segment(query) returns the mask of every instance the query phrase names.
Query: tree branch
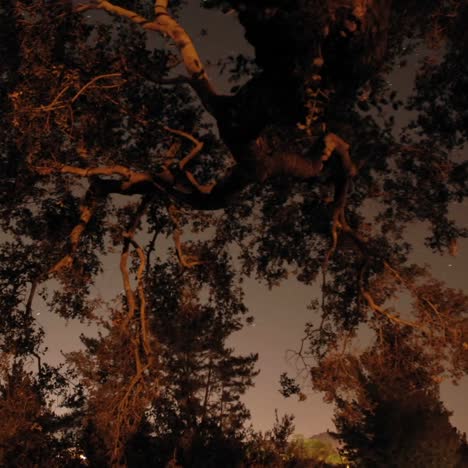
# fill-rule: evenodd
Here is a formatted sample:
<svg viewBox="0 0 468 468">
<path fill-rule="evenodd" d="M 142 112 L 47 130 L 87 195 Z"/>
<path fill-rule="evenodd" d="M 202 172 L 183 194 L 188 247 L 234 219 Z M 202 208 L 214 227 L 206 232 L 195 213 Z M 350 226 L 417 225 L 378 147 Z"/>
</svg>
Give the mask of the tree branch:
<svg viewBox="0 0 468 468">
<path fill-rule="evenodd" d="M 73 262 L 73 257 L 77 249 L 82 236 L 96 209 L 97 205 L 97 195 L 92 184 L 86 194 L 80 206 L 80 222 L 74 227 L 69 236 L 69 253 L 67 254 L 52 267 L 48 271 L 47 276 L 51 275 L 71 266 Z"/>
<path fill-rule="evenodd" d="M 81 12 L 94 9 L 103 10 L 110 14 L 126 18 L 144 29 L 161 33 L 170 37 L 178 49 L 187 72 L 190 78 L 189 82 L 200 98 L 203 104 L 211 114 L 214 109 L 214 99 L 217 95 L 215 89 L 204 68 L 201 60 L 191 38 L 181 26 L 168 12 L 168 0 L 156 0 L 155 5 L 155 15 L 152 21 L 132 11 L 113 4 L 105 0 L 100 0 L 96 2 L 79 5 L 75 10 Z"/>
<path fill-rule="evenodd" d="M 57 95 L 50 104 L 33 109 L 34 111 L 49 112 L 60 108 L 64 108 L 74 103 L 86 90 L 94 85 L 98 81 L 104 79 L 121 77 L 121 73 L 112 73 L 110 74 L 105 74 L 96 76 L 79 89 L 69 100 L 61 100 L 60 98 L 70 89 L 71 85 L 69 84 L 64 87 Z M 122 83 L 110 85 L 100 87 L 107 89 L 120 86 Z"/>
<path fill-rule="evenodd" d="M 170 205 L 167 209 L 170 218 L 174 226 L 173 233 L 173 238 L 176 249 L 177 255 L 180 263 L 183 267 L 190 268 L 205 263 L 202 261 L 198 260 L 198 258 L 194 256 L 186 255 L 183 252 L 181 238 L 181 231 L 178 218 L 178 209 L 174 205 Z"/>
<path fill-rule="evenodd" d="M 212 190 L 216 185 L 216 181 L 209 184 L 200 184 L 196 179 L 192 172 L 185 170 L 185 166 L 192 160 L 196 157 L 203 147 L 203 143 L 197 139 L 189 133 L 181 130 L 173 129 L 169 127 L 165 126 L 164 128 L 168 131 L 175 134 L 187 139 L 193 143 L 194 147 L 187 156 L 184 157 L 179 163 L 179 169 L 184 172 L 187 179 L 194 188 L 199 192 L 203 194 L 210 194 Z"/>
<path fill-rule="evenodd" d="M 122 330 L 126 328 L 135 314 L 136 306 L 135 294 L 134 293 L 131 284 L 127 266 L 130 247 L 130 245 L 137 245 L 138 249 L 137 250 L 140 257 L 140 265 L 138 269 L 137 276 L 138 283 L 141 283 L 142 277 L 146 262 L 146 257 L 137 243 L 133 240 L 136 230 L 150 200 L 150 196 L 145 196 L 141 202 L 132 220 L 124 234 L 124 238 L 123 247 L 121 255 L 120 266 L 124 288 L 127 299 L 128 312 L 121 325 Z M 143 307 L 145 307 L 144 294 L 143 296 Z"/>
<path fill-rule="evenodd" d="M 110 74 L 106 74 L 100 75 L 95 77 L 87 83 L 72 97 L 70 102 L 73 103 L 90 87 L 96 82 L 102 79 L 119 77 L 122 75 L 119 73 L 114 73 Z M 119 86 L 117 85 L 111 85 L 114 86 Z"/>
<path fill-rule="evenodd" d="M 137 253 L 140 261 L 140 264 L 137 271 L 137 287 L 139 302 L 140 327 L 143 349 L 148 358 L 151 354 L 151 350 L 149 340 L 149 336 L 146 312 L 146 300 L 144 288 L 143 274 L 146 267 L 146 256 L 140 245 L 131 237 L 130 242 Z"/>
</svg>

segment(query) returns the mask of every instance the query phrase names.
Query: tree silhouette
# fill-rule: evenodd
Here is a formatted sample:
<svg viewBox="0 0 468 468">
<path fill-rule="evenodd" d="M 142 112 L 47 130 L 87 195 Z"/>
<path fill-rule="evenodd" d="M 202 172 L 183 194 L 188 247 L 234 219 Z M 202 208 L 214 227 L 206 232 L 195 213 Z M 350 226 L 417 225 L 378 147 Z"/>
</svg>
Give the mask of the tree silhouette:
<svg viewBox="0 0 468 468">
<path fill-rule="evenodd" d="M 438 387 L 427 367 L 428 358 L 422 349 L 412 349 L 410 332 L 397 332 L 388 328 L 383 334 L 383 345 L 374 344 L 359 360 L 348 360 L 348 371 L 355 379 L 348 379 L 348 397 L 343 397 L 344 393 L 337 397 L 337 406 L 336 425 L 345 444 L 347 456 L 359 466 L 370 467 L 385 465 L 399 467 L 439 466 L 456 467 L 461 466 L 461 456 L 462 438 L 449 421 L 450 414 L 444 407 L 439 398 Z"/>
<path fill-rule="evenodd" d="M 68 362 L 72 365 L 80 384 L 77 391 L 88 396 L 84 399 L 72 399 L 79 405 L 70 405 L 77 417 L 85 421 L 84 430 L 77 428 L 79 443 L 90 461 L 97 466 L 105 463 L 105 452 L 112 453 L 113 463 L 118 463 L 123 451 L 129 466 L 165 466 L 171 461 L 183 466 L 236 466 L 242 456 L 243 441 L 249 413 L 240 398 L 253 383 L 253 378 L 257 373 L 254 368 L 257 355 L 239 356 L 225 343 L 230 335 L 242 327 L 245 308 L 237 296 L 226 289 L 214 288 L 206 301 L 201 302 L 196 292 L 207 282 L 201 282 L 193 270 L 179 271 L 179 265 L 173 264 L 156 264 L 148 274 L 148 325 L 157 339 L 151 341 L 150 357 L 157 355 L 157 364 L 146 365 L 136 380 L 133 354 L 128 355 L 126 339 L 118 322 L 122 316 L 119 310 L 110 311 L 111 320 L 103 323 L 107 331 L 96 338 L 82 338 L 85 350 L 68 354 Z M 133 353 L 137 353 L 136 343 L 132 343 Z M 128 325 L 135 326 L 139 318 Z M 220 267 L 218 279 L 222 272 Z"/>
<path fill-rule="evenodd" d="M 64 466 L 77 467 L 82 466 L 72 439 L 66 435 L 67 421 L 52 411 L 48 403 L 51 396 L 55 395 L 63 390 L 63 382 L 55 369 L 44 366 L 39 376 L 27 370 L 27 363 L 3 352 L 1 356 L 0 379 L 0 413 L 2 417 L 0 425 L 0 462 L 3 467 L 29 466 L 48 466 L 55 467 Z M 61 437 L 56 436 L 61 432 Z"/>
</svg>

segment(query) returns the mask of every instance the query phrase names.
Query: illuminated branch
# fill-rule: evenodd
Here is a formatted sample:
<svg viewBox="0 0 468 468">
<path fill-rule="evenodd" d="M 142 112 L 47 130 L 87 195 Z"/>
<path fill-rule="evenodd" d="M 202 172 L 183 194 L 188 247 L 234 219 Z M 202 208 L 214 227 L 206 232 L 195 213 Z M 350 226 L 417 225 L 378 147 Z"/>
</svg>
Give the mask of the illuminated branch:
<svg viewBox="0 0 468 468">
<path fill-rule="evenodd" d="M 137 228 L 150 200 L 150 197 L 145 197 L 141 202 L 127 230 L 123 235 L 124 239 L 120 263 L 120 267 L 122 275 L 123 283 L 127 299 L 128 312 L 126 317 L 121 326 L 122 329 L 126 328 L 133 317 L 136 309 L 136 303 L 135 296 L 131 284 L 127 265 L 130 247 L 130 245 L 137 245 L 137 251 L 141 249 L 133 239 Z M 138 282 L 141 283 L 142 277 L 146 262 L 146 258 L 143 251 L 141 251 L 142 259 L 139 251 L 140 260 L 140 264 L 137 275 Z M 145 303 L 143 294 L 143 302 Z"/>
<path fill-rule="evenodd" d="M 70 87 L 70 85 L 68 85 L 64 87 L 49 105 L 40 107 L 39 110 L 45 111 L 49 111 L 54 109 L 57 107 L 57 103 L 60 103 L 61 107 L 65 104 L 63 102 L 59 101 L 60 97 L 65 94 L 65 93 Z"/>
<path fill-rule="evenodd" d="M 127 266 L 129 253 L 129 247 L 130 243 L 128 239 L 127 235 L 124 234 L 124 244 L 120 260 L 120 267 L 123 283 L 123 285 L 127 301 L 127 314 L 122 324 L 122 328 L 125 328 L 130 321 L 133 317 L 135 312 L 136 305 L 135 298 L 131 285 L 128 268 Z"/>
<path fill-rule="evenodd" d="M 42 169 L 38 169 L 38 173 L 50 173 L 55 172 L 78 175 L 84 177 L 88 177 L 102 175 L 118 175 L 124 178 L 118 181 L 99 179 L 94 179 L 91 183 L 89 188 L 80 207 L 80 221 L 72 230 L 69 237 L 69 252 L 50 269 L 47 276 L 60 271 L 71 266 L 73 262 L 73 256 L 77 249 L 82 236 L 94 213 L 97 207 L 97 202 L 98 198 L 105 198 L 111 193 L 119 193 L 119 187 L 122 192 L 128 191 L 130 193 L 133 187 L 148 184 L 152 185 L 152 190 L 148 190 L 144 192 L 140 190 L 134 193 L 140 193 L 151 194 L 156 192 L 156 190 L 164 191 L 164 189 L 152 180 L 152 178 L 149 174 L 135 172 L 123 166 L 115 166 L 91 168 L 83 169 L 65 165 L 55 165 L 57 166 Z M 121 268 L 124 279 L 124 285 L 126 285 L 126 263 L 128 255 L 128 244 L 122 253 Z M 130 315 L 133 315 L 134 309 L 134 302 L 130 293 L 128 296 L 129 303 Z M 133 224 L 132 227 L 126 234 L 132 237 L 135 227 Z M 145 197 L 144 202 L 146 204 L 149 198 Z M 138 212 L 140 217 L 143 213 Z M 129 288 L 125 288 L 127 292 Z"/>
<path fill-rule="evenodd" d="M 124 244 L 120 264 L 124 285 L 127 297 L 128 307 L 128 313 L 122 324 L 122 328 L 126 328 L 134 315 L 136 307 L 135 295 L 130 282 L 127 265 L 129 250 L 129 246 L 132 245 L 138 255 L 140 262 L 137 272 L 137 285 L 139 308 L 141 334 L 144 351 L 148 357 L 151 353 L 147 324 L 146 309 L 146 301 L 144 289 L 143 276 L 146 266 L 146 256 L 140 245 L 134 240 L 134 236 L 139 223 L 152 197 L 147 196 L 142 201 L 128 229 L 124 234 Z"/>
<path fill-rule="evenodd" d="M 442 312 L 433 302 L 420 294 L 412 284 L 408 281 L 393 267 L 388 262 L 384 262 L 384 266 L 387 271 L 405 286 L 405 287 L 423 308 L 430 310 L 430 315 L 435 316 L 435 320 L 431 321 L 439 325 L 454 336 L 458 336 L 460 331 L 458 328 L 457 322 L 447 313 Z"/>
<path fill-rule="evenodd" d="M 321 156 L 322 161 L 328 160 L 331 155 L 335 152 L 339 155 L 344 169 L 352 178 L 357 175 L 358 170 L 351 158 L 349 153 L 350 145 L 340 137 L 333 133 L 327 133 L 324 140 L 325 148 L 322 157 Z"/>
<path fill-rule="evenodd" d="M 194 136 L 187 132 L 181 130 L 173 129 L 169 127 L 165 126 L 164 129 L 170 132 L 180 136 L 191 141 L 194 145 L 194 147 L 187 156 L 184 157 L 179 163 L 179 169 L 183 171 L 188 180 L 194 187 L 197 191 L 203 194 L 210 194 L 212 190 L 216 185 L 216 182 L 204 185 L 199 183 L 191 172 L 187 170 L 185 170 L 185 166 L 192 160 L 196 157 L 203 147 L 203 142 L 197 140 Z"/>
<path fill-rule="evenodd" d="M 100 75 L 95 77 L 81 88 L 72 98 L 70 103 L 74 103 L 79 97 L 82 94 L 97 81 L 108 78 L 120 77 L 122 75 L 119 73 L 111 73 L 113 74 L 108 74 Z M 119 85 L 110 85 L 114 87 Z"/>
<path fill-rule="evenodd" d="M 393 314 L 392 314 L 382 307 L 375 302 L 372 296 L 368 290 L 361 286 L 361 293 L 363 297 L 366 301 L 370 308 L 375 312 L 377 312 L 389 319 L 392 322 L 401 325 L 408 326 L 419 329 L 423 329 L 422 326 L 415 322 L 404 320 Z"/>
<path fill-rule="evenodd" d="M 168 12 L 168 0 L 156 0 L 155 5 L 155 12 L 154 19 L 150 20 L 132 11 L 113 4 L 105 0 L 95 2 L 79 5 L 76 10 L 79 12 L 95 9 L 103 10 L 110 14 L 126 18 L 144 29 L 161 33 L 170 37 L 178 49 L 187 72 L 190 78 L 190 83 L 201 99 L 203 103 L 208 110 L 212 110 L 213 106 L 213 99 L 217 94 L 204 68 L 201 60 L 191 38 L 175 19 Z"/>
<path fill-rule="evenodd" d="M 113 73 L 109 74 L 105 74 L 97 76 L 92 79 L 87 83 L 73 95 L 70 99 L 65 101 L 59 99 L 70 89 L 71 85 L 69 84 L 62 89 L 53 100 L 50 104 L 33 109 L 36 111 L 49 112 L 58 109 L 66 107 L 76 102 L 76 101 L 86 90 L 94 85 L 98 81 L 104 79 L 121 77 L 121 73 Z M 101 86 L 100 88 L 104 88 L 107 89 L 117 87 L 126 81 L 122 81 L 124 82 L 118 84 Z"/>
<path fill-rule="evenodd" d="M 61 164 L 50 160 L 47 166 L 31 166 L 39 175 L 48 175 L 60 173 L 92 178 L 91 183 L 97 193 L 104 195 L 115 193 L 126 195 L 133 195 L 138 194 L 143 195 L 153 193 L 166 193 L 175 180 L 167 171 L 162 173 L 153 175 L 145 172 L 138 172 L 121 165 L 102 166 L 83 168 Z M 111 176 L 116 175 L 122 177 L 122 180 L 101 179 L 97 176 Z M 175 189 L 172 194 L 176 195 Z"/>
<path fill-rule="evenodd" d="M 172 133 L 187 139 L 193 143 L 194 147 L 190 153 L 179 162 L 179 166 L 182 171 L 187 164 L 200 152 L 203 147 L 203 143 L 196 139 L 194 136 L 187 132 L 180 130 L 171 128 L 164 125 L 164 129 L 171 133 Z"/>
<path fill-rule="evenodd" d="M 178 209 L 174 205 L 170 205 L 167 209 L 170 218 L 173 223 L 174 227 L 173 232 L 173 238 L 175 245 L 178 258 L 180 263 L 183 267 L 190 268 L 204 263 L 195 256 L 188 256 L 183 253 L 181 238 L 181 232 L 178 217 Z"/>
<path fill-rule="evenodd" d="M 119 462 L 124 448 L 124 444 L 122 440 L 122 430 L 125 426 L 126 430 L 135 428 L 141 418 L 141 415 L 131 414 L 131 410 L 139 398 L 144 398 L 143 393 L 147 387 L 146 383 L 144 380 L 145 372 L 151 367 L 149 362 L 144 366 L 139 366 L 135 374 L 130 381 L 122 397 L 118 398 L 115 405 L 115 415 L 114 420 L 115 434 L 113 434 L 113 444 L 111 456 L 111 466 L 122 466 Z M 135 352 L 138 354 L 137 346 L 135 346 Z"/>
<path fill-rule="evenodd" d="M 335 151 L 340 156 L 343 172 L 346 174 L 337 177 L 335 184 L 334 207 L 332 221 L 332 244 L 326 255 L 323 266 L 323 270 L 326 271 L 330 259 L 333 255 L 337 246 L 340 228 L 346 231 L 351 230 L 346 220 L 345 211 L 349 186 L 349 178 L 357 175 L 358 169 L 351 159 L 349 151 L 350 145 L 337 135 L 333 133 L 328 133 L 325 137 L 325 148 L 321 158 L 322 161 L 327 161 Z"/>
<path fill-rule="evenodd" d="M 133 238 L 152 196 L 145 196 L 136 211 L 124 235 L 124 239 L 120 265 L 127 302 L 127 315 L 120 325 L 122 337 L 128 336 L 135 364 L 135 372 L 124 392 L 117 394 L 113 404 L 115 415 L 115 431 L 113 435 L 113 444 L 111 457 L 113 466 L 117 463 L 122 454 L 123 449 L 122 432 L 134 430 L 140 418 L 136 415 L 131 415 L 132 408 L 142 399 L 150 399 L 148 392 L 154 384 L 154 378 L 151 384 L 145 381 L 146 372 L 151 368 L 154 360 L 150 344 L 146 310 L 146 301 L 144 289 L 144 280 L 143 276 L 146 266 L 146 256 L 143 250 Z M 137 285 L 139 320 L 139 334 L 134 335 L 134 328 L 129 326 L 131 320 L 134 316 L 137 308 L 137 300 L 131 285 L 129 273 L 127 266 L 130 246 L 134 248 L 138 255 L 140 262 L 136 273 Z M 144 349 L 142 354 L 141 347 Z"/>
<path fill-rule="evenodd" d="M 103 175 L 118 175 L 126 179 L 141 178 L 143 174 L 133 171 L 125 166 L 117 165 L 82 168 L 58 163 L 52 161 L 46 166 L 38 166 L 34 168 L 39 175 L 49 175 L 55 173 L 71 174 L 83 177 L 87 177 Z"/>
<path fill-rule="evenodd" d="M 348 232 L 350 228 L 346 220 L 345 214 L 345 210 L 349 185 L 349 177 L 345 176 L 346 177 L 340 177 L 336 180 L 335 185 L 334 206 L 333 211 L 331 232 L 332 242 L 330 247 L 326 254 L 322 267 L 323 279 L 323 287 L 325 286 L 326 278 L 326 273 L 328 266 L 330 260 L 336 250 L 338 242 L 340 230 L 345 230 Z"/>
<path fill-rule="evenodd" d="M 368 262 L 373 255 L 368 246 L 366 241 L 352 228 L 348 225 L 345 215 L 345 208 L 349 182 L 349 177 L 346 177 L 342 182 L 337 184 L 335 188 L 335 205 L 333 214 L 332 229 L 332 244 L 326 255 L 323 266 L 323 288 L 325 285 L 325 276 L 327 265 L 337 246 L 339 231 L 343 231 L 350 236 L 366 259 L 365 265 L 362 268 L 359 277 L 359 282 L 361 295 L 372 310 L 384 316 L 394 323 L 423 330 L 425 327 L 416 322 L 405 320 L 396 315 L 391 313 L 383 307 L 376 303 L 370 291 L 364 285 L 364 274 L 367 269 Z M 433 303 L 419 294 L 409 282 L 405 280 L 397 270 L 391 266 L 389 262 L 385 261 L 384 266 L 397 280 L 401 282 L 414 297 L 421 303 L 426 305 L 435 314 L 443 328 L 447 330 L 447 321 L 450 317 L 441 313 Z"/>
<path fill-rule="evenodd" d="M 349 225 L 346 220 L 344 210 L 347 188 L 346 184 L 341 186 L 341 196 L 335 196 L 336 204 L 333 219 L 333 224 L 336 230 L 336 234 L 333 233 L 333 243 L 327 254 L 324 263 L 324 288 L 325 282 L 325 269 L 331 256 L 336 248 L 336 241 L 339 230 L 350 236 L 364 257 L 365 261 L 359 275 L 359 287 L 361 296 L 365 301 L 371 310 L 385 317 L 392 322 L 399 325 L 408 326 L 423 331 L 429 332 L 428 324 L 431 323 L 440 326 L 440 333 L 449 333 L 457 339 L 460 335 L 459 324 L 447 313 L 441 312 L 437 306 L 430 300 L 422 296 L 411 283 L 404 278 L 387 260 L 383 262 L 384 267 L 397 281 L 401 283 L 418 302 L 420 304 L 431 311 L 430 316 L 418 321 L 412 321 L 403 319 L 398 315 L 392 313 L 377 303 L 369 289 L 365 287 L 364 275 L 368 268 L 369 262 L 374 256 L 366 240 Z M 463 347 L 466 344 L 461 343 Z"/>
<path fill-rule="evenodd" d="M 137 287 L 139 302 L 139 310 L 141 333 L 143 348 L 147 356 L 151 356 L 151 350 L 149 342 L 149 338 L 147 322 L 146 309 L 146 300 L 145 296 L 143 274 L 145 270 L 146 266 L 146 255 L 141 247 L 134 239 L 130 239 L 131 243 L 138 255 L 140 262 L 137 272 Z"/>
<path fill-rule="evenodd" d="M 160 173 L 150 174 L 145 172 L 141 173 L 120 165 L 84 168 L 80 168 L 61 164 L 54 161 L 49 161 L 47 166 L 30 166 L 40 175 L 49 175 L 62 173 L 75 175 L 83 177 L 93 177 L 91 182 L 96 192 L 102 197 L 110 194 L 131 195 L 141 195 L 158 194 L 167 199 L 171 199 L 195 209 L 202 210 L 218 210 L 226 207 L 230 201 L 230 197 L 246 186 L 240 182 L 224 184 L 217 183 L 215 187 L 223 186 L 222 190 L 215 193 L 204 193 L 197 190 L 192 192 L 185 192 L 182 187 L 174 186 L 175 179 L 168 169 Z M 115 175 L 122 176 L 121 180 L 105 178 L 99 178 L 103 176 Z"/>
<path fill-rule="evenodd" d="M 81 205 L 80 206 L 80 221 L 72 230 L 69 237 L 69 252 L 49 270 L 47 276 L 58 272 L 71 266 L 73 262 L 73 257 L 77 249 L 82 236 L 92 217 L 97 207 L 97 200 L 95 191 L 92 185 L 87 192 Z"/>
</svg>

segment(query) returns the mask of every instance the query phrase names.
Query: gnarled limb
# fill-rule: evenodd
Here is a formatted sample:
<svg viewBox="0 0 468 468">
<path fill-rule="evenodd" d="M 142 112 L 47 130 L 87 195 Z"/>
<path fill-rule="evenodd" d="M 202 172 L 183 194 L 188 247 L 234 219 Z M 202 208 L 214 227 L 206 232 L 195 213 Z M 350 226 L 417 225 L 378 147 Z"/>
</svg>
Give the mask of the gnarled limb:
<svg viewBox="0 0 468 468">
<path fill-rule="evenodd" d="M 151 347 L 146 311 L 146 301 L 144 287 L 144 273 L 146 266 L 146 256 L 142 248 L 134 239 L 134 235 L 142 217 L 152 197 L 145 195 L 124 234 L 123 246 L 120 265 L 127 302 L 127 314 L 119 326 L 122 334 L 129 337 L 133 351 L 135 366 L 135 372 L 122 397 L 118 398 L 115 405 L 115 431 L 112 458 L 115 462 L 120 458 L 123 450 L 121 436 L 122 428 L 132 425 L 128 423 L 129 413 L 135 401 L 142 398 L 148 384 L 145 380 L 145 372 L 150 369 L 154 361 L 153 353 Z M 129 273 L 127 266 L 130 246 L 134 248 L 138 255 L 140 262 L 136 273 L 138 302 L 131 284 Z M 139 317 L 139 333 L 136 334 L 130 326 L 130 322 L 134 316 L 138 307 Z"/>
<path fill-rule="evenodd" d="M 175 134 L 187 139 L 194 144 L 194 148 L 190 151 L 188 155 L 178 162 L 178 166 L 181 171 L 183 171 L 187 179 L 194 188 L 199 192 L 203 194 L 207 194 L 211 193 L 212 189 L 216 185 L 216 181 L 209 184 L 200 184 L 189 170 L 185 170 L 185 166 L 196 157 L 203 147 L 203 143 L 197 139 L 189 133 L 181 130 L 173 129 L 169 127 L 165 126 L 164 128 L 168 131 Z"/>
<path fill-rule="evenodd" d="M 336 179 L 335 184 L 335 192 L 333 202 L 334 202 L 332 219 L 331 234 L 331 244 L 326 254 L 322 264 L 322 309 L 325 302 L 325 291 L 327 270 L 330 261 L 337 248 L 340 232 L 342 230 L 348 231 L 351 229 L 346 220 L 345 211 L 348 191 L 349 189 L 349 176 L 341 176 Z"/>
<path fill-rule="evenodd" d="M 207 185 L 200 185 L 189 171 L 185 171 L 186 176 L 197 192 L 191 192 L 187 194 L 178 186 L 176 177 L 167 170 L 153 176 L 147 173 L 140 173 L 120 165 L 89 168 L 82 168 L 61 164 L 54 163 L 46 167 L 35 167 L 36 171 L 41 174 L 62 173 L 94 178 L 89 191 L 88 199 L 90 206 L 83 204 L 81 211 L 80 223 L 75 227 L 70 235 L 70 252 L 53 267 L 49 273 L 53 273 L 71 265 L 75 251 L 86 226 L 89 222 L 95 208 L 97 194 L 106 197 L 109 193 L 134 194 L 149 194 L 158 192 L 167 195 L 189 202 L 193 207 L 204 209 L 217 208 L 221 207 L 229 195 L 238 191 L 254 180 L 250 173 L 248 176 L 240 163 L 220 182 Z M 349 228 L 345 220 L 344 211 L 348 186 L 348 176 L 343 180 L 337 180 L 335 194 L 335 204 L 332 228 L 332 235 L 333 243 L 324 262 L 324 273 L 329 259 L 336 248 L 338 236 L 338 230 L 343 227 Z M 334 133 L 326 136 L 325 151 L 321 159 L 328 159 L 331 153 L 336 150 L 341 157 L 345 171 L 356 169 L 349 156 L 349 145 Z M 180 231 L 175 214 L 170 209 L 169 213 L 175 226 L 174 238 L 179 260 L 184 267 L 192 267 L 201 263 L 198 259 L 189 258 L 183 254 L 180 239 Z M 178 163 L 178 167 L 183 171 L 188 163 L 198 154 L 203 144 L 187 132 L 166 127 L 166 130 L 187 139 L 196 145 L 191 152 Z M 118 175 L 122 180 L 109 180 L 97 178 L 97 176 Z M 172 149 L 177 152 L 177 147 Z"/>
<path fill-rule="evenodd" d="M 351 230 L 346 219 L 345 212 L 346 204 L 350 181 L 348 176 L 342 175 L 335 180 L 335 189 L 331 231 L 332 243 L 325 257 L 322 267 L 323 275 L 323 281 L 325 285 L 325 277 L 327 268 L 330 260 L 336 250 L 340 231 L 343 230 L 347 232 Z"/>
<path fill-rule="evenodd" d="M 203 210 L 216 210 L 226 207 L 229 202 L 230 196 L 240 191 L 253 180 L 245 178 L 242 171 L 238 171 L 236 167 L 223 179 L 214 185 L 210 193 L 204 193 L 197 191 L 187 193 L 173 186 L 175 179 L 169 170 L 154 174 L 136 171 L 120 165 L 82 168 L 50 162 L 47 166 L 32 167 L 39 175 L 47 175 L 63 173 L 92 178 L 92 187 L 102 199 L 109 194 L 132 195 L 139 195 L 158 194 L 165 198 L 172 199 L 196 209 Z M 117 175 L 121 179 L 103 178 L 99 176 L 110 176 Z"/>
<path fill-rule="evenodd" d="M 69 237 L 69 246 L 68 253 L 53 266 L 48 271 L 47 276 L 58 272 L 71 266 L 73 262 L 73 257 L 79 245 L 81 238 L 94 214 L 97 207 L 98 199 L 107 197 L 112 191 L 108 190 L 103 179 L 93 179 L 80 207 L 80 221 L 72 230 Z M 84 177 L 88 177 L 102 175 L 118 175 L 122 177 L 122 181 L 108 181 L 110 186 L 115 182 L 123 188 L 146 183 L 151 183 L 157 188 L 157 184 L 153 182 L 151 177 L 147 174 L 137 173 L 124 166 L 107 166 L 92 168 L 79 168 L 72 166 L 56 164 L 48 167 L 36 168 L 36 171 L 41 174 L 61 173 L 78 175 Z"/>
<path fill-rule="evenodd" d="M 358 171 L 350 156 L 349 151 L 350 145 L 346 142 L 340 137 L 334 133 L 327 133 L 325 137 L 325 148 L 321 158 L 323 161 L 327 161 L 330 157 L 334 151 L 340 156 L 342 165 L 346 172 L 352 177 L 356 176 Z"/>
</svg>

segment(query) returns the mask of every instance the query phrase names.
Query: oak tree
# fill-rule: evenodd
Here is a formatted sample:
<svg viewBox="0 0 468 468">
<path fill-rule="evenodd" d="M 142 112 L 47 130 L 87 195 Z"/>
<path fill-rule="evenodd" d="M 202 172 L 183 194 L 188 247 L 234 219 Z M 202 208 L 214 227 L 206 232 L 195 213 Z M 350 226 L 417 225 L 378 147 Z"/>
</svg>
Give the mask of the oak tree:
<svg viewBox="0 0 468 468">
<path fill-rule="evenodd" d="M 308 355 L 331 378 L 340 366 L 327 365 L 349 348 L 362 326 L 378 334 L 389 325 L 412 330 L 412 341 L 429 355 L 427 366 L 433 378 L 462 375 L 467 369 L 467 296 L 432 278 L 429 269 L 411 264 L 412 245 L 404 236 L 408 224 L 421 221 L 428 229 L 426 245 L 435 251 L 456 254 L 458 241 L 468 233 L 450 211 L 467 197 L 467 164 L 459 154 L 467 138 L 466 63 L 468 8 L 465 1 L 313 0 L 203 1 L 200 6 L 235 15 L 254 51 L 254 58 L 238 57 L 223 64 L 234 78 L 242 78 L 235 93 L 218 93 L 195 42 L 184 29 L 184 11 L 195 2 L 156 0 L 89 1 L 5 0 L 0 9 L 1 86 L 0 169 L 2 242 L 0 275 L 2 316 L 2 352 L 31 356 L 39 354 L 42 336 L 33 312 L 41 293 L 51 310 L 65 318 L 96 319 L 97 303 L 91 291 L 107 257 L 119 246 L 123 294 L 109 321 L 101 370 L 118 389 L 115 401 L 105 401 L 120 415 L 111 424 L 115 464 L 158 388 L 161 361 L 158 331 L 150 326 L 159 312 L 148 305 L 151 270 L 161 265 L 162 249 L 184 269 L 196 270 L 200 300 L 217 297 L 214 289 L 231 294 L 246 275 L 254 275 L 272 287 L 291 274 L 305 284 L 322 281 L 323 299 L 308 325 Z M 417 72 L 414 91 L 406 101 L 388 84 L 387 74 L 404 64 L 416 48 L 426 56 Z M 394 299 L 406 294 L 412 297 L 415 306 L 400 311 Z M 183 243 L 184 229 L 196 231 L 197 241 Z M 173 238 L 173 250 L 162 240 L 165 236 Z M 122 382 L 119 371 L 131 380 Z"/>
</svg>

